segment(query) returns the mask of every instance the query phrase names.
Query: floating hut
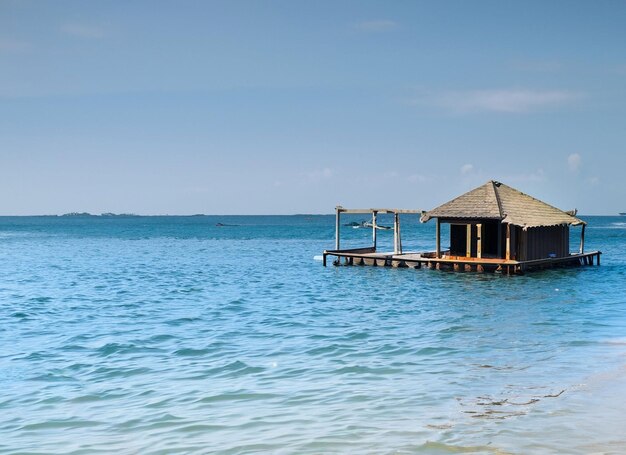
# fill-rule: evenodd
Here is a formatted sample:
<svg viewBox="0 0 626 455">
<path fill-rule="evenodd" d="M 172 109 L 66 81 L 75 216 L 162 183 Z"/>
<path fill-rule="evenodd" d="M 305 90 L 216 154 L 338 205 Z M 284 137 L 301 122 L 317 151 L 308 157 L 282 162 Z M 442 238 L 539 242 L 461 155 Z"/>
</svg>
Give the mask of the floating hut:
<svg viewBox="0 0 626 455">
<path fill-rule="evenodd" d="M 494 271 L 508 273 L 521 273 L 529 269 L 559 266 L 600 264 L 600 251 L 584 252 L 586 222 L 575 216 L 577 211 L 565 212 L 497 181 L 492 180 L 432 210 L 421 213 L 420 221 L 424 223 L 432 219 L 436 221 L 435 251 L 423 252 L 402 252 L 399 215 L 403 213 L 417 213 L 417 210 L 383 209 L 373 209 L 359 210 L 336 207 L 336 249 L 324 251 L 323 262 L 326 266 L 327 256 L 337 257 L 333 264 L 364 265 L 407 267 L 420 268 L 424 265 L 430 268 L 472 271 Z M 344 250 L 340 250 L 340 218 L 342 213 L 371 213 L 373 222 L 373 246 Z M 376 216 L 380 213 L 394 213 L 394 252 L 379 252 L 376 248 Z M 580 243 L 577 252 L 570 252 L 570 226 L 580 226 Z M 443 250 L 441 246 L 441 224 L 448 224 L 450 229 L 449 247 Z"/>
</svg>

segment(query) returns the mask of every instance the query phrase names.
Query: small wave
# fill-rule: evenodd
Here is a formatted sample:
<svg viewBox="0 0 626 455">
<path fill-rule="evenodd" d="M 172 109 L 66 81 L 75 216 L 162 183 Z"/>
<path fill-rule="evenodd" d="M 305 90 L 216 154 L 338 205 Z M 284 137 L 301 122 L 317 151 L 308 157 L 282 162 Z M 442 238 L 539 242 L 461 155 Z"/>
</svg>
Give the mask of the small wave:
<svg viewBox="0 0 626 455">
<path fill-rule="evenodd" d="M 457 350 L 453 348 L 443 347 L 427 347 L 420 349 L 415 353 L 418 355 L 426 355 L 424 356 L 433 355 L 442 355 L 457 351 Z"/>
<path fill-rule="evenodd" d="M 401 369 L 388 367 L 371 367 L 356 365 L 352 366 L 347 366 L 334 371 L 337 374 L 362 374 L 381 375 L 385 375 L 399 373 L 402 371 Z"/>
<path fill-rule="evenodd" d="M 31 319 L 27 313 L 21 312 L 14 312 L 16 313 L 12 313 L 11 316 L 12 317 L 19 319 L 23 321 L 29 320 Z"/>
<path fill-rule="evenodd" d="M 208 370 L 207 372 L 207 376 L 225 377 L 239 377 L 244 376 L 250 374 L 254 374 L 259 373 L 265 371 L 265 368 L 259 367 L 254 367 L 249 365 L 244 362 L 237 360 L 226 365 Z"/>
<path fill-rule="evenodd" d="M 507 452 L 501 450 L 496 447 L 486 445 L 476 446 L 470 446 L 454 445 L 431 441 L 427 441 L 417 448 L 420 453 L 422 450 L 426 453 L 483 453 L 506 454 Z"/>
<path fill-rule="evenodd" d="M 173 353 L 178 356 L 188 357 L 203 356 L 213 351 L 212 349 L 205 349 L 207 348 L 199 349 L 187 348 L 184 348 L 177 350 Z"/>
<path fill-rule="evenodd" d="M 184 324 L 191 323 L 199 321 L 201 321 L 201 318 L 195 317 L 182 317 L 184 318 L 180 318 L 172 320 L 167 321 L 166 324 L 172 326 L 179 326 Z"/>
<path fill-rule="evenodd" d="M 626 338 L 613 338 L 611 339 L 601 340 L 600 343 L 612 345 L 622 345 L 626 346 Z"/>
<path fill-rule="evenodd" d="M 150 337 L 149 341 L 152 342 L 158 342 L 174 340 L 176 337 L 173 336 L 168 334 L 161 334 L 159 335 L 155 335 L 151 337 Z"/>
<path fill-rule="evenodd" d="M 69 400 L 69 402 L 74 403 L 90 403 L 104 401 L 106 400 L 122 398 L 129 394 L 123 393 L 112 393 L 108 392 L 108 393 L 80 395 Z"/>
<path fill-rule="evenodd" d="M 30 302 L 37 303 L 46 303 L 52 301 L 52 299 L 51 297 L 43 296 L 41 297 L 34 297 L 29 299 Z"/>
<path fill-rule="evenodd" d="M 106 380 L 120 378 L 124 378 L 151 373 L 152 369 L 145 367 L 131 368 L 133 367 L 119 368 L 115 368 L 101 367 L 92 373 L 96 381 L 97 380 Z"/>
<path fill-rule="evenodd" d="M 103 346 L 97 349 L 96 352 L 100 355 L 106 357 L 118 353 L 123 354 L 135 352 L 140 352 L 146 348 L 140 348 L 133 344 L 108 343 Z"/>
<path fill-rule="evenodd" d="M 269 393 L 261 393 L 239 392 L 235 392 L 231 393 L 224 393 L 210 396 L 202 398 L 198 401 L 202 403 L 222 402 L 227 401 L 247 401 L 266 400 L 276 398 L 280 396 L 280 395 Z"/>
<path fill-rule="evenodd" d="M 24 425 L 21 429 L 25 431 L 34 430 L 54 430 L 59 429 L 78 428 L 91 427 L 101 425 L 101 422 L 87 420 L 67 419 L 62 420 L 53 420 Z"/>
</svg>

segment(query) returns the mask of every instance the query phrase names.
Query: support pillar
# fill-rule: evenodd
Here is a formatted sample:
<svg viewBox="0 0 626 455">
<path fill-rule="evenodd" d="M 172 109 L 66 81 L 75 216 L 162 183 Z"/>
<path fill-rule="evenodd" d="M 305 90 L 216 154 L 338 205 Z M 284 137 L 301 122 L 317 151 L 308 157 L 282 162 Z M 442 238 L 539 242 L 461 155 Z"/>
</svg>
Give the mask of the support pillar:
<svg viewBox="0 0 626 455">
<path fill-rule="evenodd" d="M 436 218 L 436 258 L 440 258 L 441 256 L 441 248 L 440 241 L 441 233 L 440 222 L 439 218 Z"/>
<path fill-rule="evenodd" d="M 508 262 L 510 259 L 511 253 L 510 249 L 511 245 L 511 239 L 510 224 L 506 224 L 506 254 L 505 258 Z M 507 274 L 509 272 L 507 267 Z"/>
<path fill-rule="evenodd" d="M 401 253 L 400 249 L 399 234 L 400 234 L 399 229 L 399 215 L 398 213 L 394 213 L 394 254 L 399 254 Z"/>
<path fill-rule="evenodd" d="M 477 224 L 477 258 L 482 258 L 482 224 L 478 223 L 480 224 Z"/>
<path fill-rule="evenodd" d="M 341 207 L 337 206 L 339 207 L 336 207 L 336 233 L 335 250 L 339 250 L 340 248 L 340 221 Z"/>
<path fill-rule="evenodd" d="M 584 241 L 585 229 L 585 225 L 583 224 L 582 226 L 580 243 L 579 252 L 581 254 L 585 253 L 584 252 Z"/>
<path fill-rule="evenodd" d="M 372 214 L 372 230 L 373 228 L 372 237 L 374 250 L 376 251 L 377 243 L 377 228 L 376 230 L 377 222 L 377 211 L 373 211 Z"/>
<path fill-rule="evenodd" d="M 471 224 L 467 224 L 466 233 L 466 257 L 471 257 L 471 240 L 472 240 L 471 236 L 472 226 Z"/>
</svg>

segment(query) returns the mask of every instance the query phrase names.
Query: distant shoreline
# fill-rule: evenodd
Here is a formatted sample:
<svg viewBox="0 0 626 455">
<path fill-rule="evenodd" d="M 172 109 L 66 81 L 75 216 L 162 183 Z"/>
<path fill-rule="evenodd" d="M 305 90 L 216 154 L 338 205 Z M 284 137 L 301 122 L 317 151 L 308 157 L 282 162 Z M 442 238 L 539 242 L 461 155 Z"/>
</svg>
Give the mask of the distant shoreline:
<svg viewBox="0 0 626 455">
<path fill-rule="evenodd" d="M 42 217 L 53 218 L 65 218 L 69 219 L 78 218 L 138 218 L 161 217 L 238 217 L 263 216 L 307 217 L 328 216 L 334 216 L 334 213 L 314 213 L 308 214 L 304 213 L 290 214 L 157 214 L 111 213 L 93 214 L 86 212 L 70 212 L 63 214 L 36 214 L 22 215 L 0 214 L 0 218 L 5 218 L 9 217 L 14 218 Z M 605 217 L 626 218 L 618 213 L 612 214 L 587 215 L 583 214 L 578 216 L 587 217 Z M 413 216 L 419 216 L 418 213 Z"/>
</svg>

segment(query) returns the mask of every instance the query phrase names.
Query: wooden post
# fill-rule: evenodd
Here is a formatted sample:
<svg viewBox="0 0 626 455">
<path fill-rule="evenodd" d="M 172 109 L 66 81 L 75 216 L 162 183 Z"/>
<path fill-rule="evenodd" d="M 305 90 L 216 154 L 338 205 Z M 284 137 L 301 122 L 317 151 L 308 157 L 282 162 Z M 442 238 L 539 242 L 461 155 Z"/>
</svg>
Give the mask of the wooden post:
<svg viewBox="0 0 626 455">
<path fill-rule="evenodd" d="M 439 218 L 436 218 L 436 258 L 440 258 L 441 256 L 441 247 L 440 242 L 441 244 L 440 237 L 441 235 L 440 222 Z"/>
<path fill-rule="evenodd" d="M 477 258 L 482 258 L 482 224 L 480 223 L 478 224 L 477 225 Z"/>
<path fill-rule="evenodd" d="M 373 211 L 372 214 L 372 227 L 373 231 L 372 234 L 373 244 L 374 250 L 376 250 L 377 244 L 377 234 L 376 230 L 377 222 L 377 211 Z"/>
<path fill-rule="evenodd" d="M 398 217 L 398 248 L 399 254 L 402 254 L 403 252 L 402 242 L 401 231 L 401 226 L 399 213 L 395 215 Z"/>
<path fill-rule="evenodd" d="M 579 254 L 583 254 L 584 252 L 584 240 L 585 228 L 585 224 L 582 225 L 580 244 L 579 250 Z"/>
<path fill-rule="evenodd" d="M 471 224 L 467 224 L 466 231 L 466 257 L 471 257 L 471 236 L 472 226 Z"/>
<path fill-rule="evenodd" d="M 335 249 L 338 250 L 340 249 L 340 221 L 341 207 L 337 206 L 339 207 L 336 207 L 336 236 Z"/>
<path fill-rule="evenodd" d="M 394 254 L 401 254 L 400 239 L 399 213 L 394 213 Z"/>
<path fill-rule="evenodd" d="M 510 224 L 507 223 L 506 228 L 506 255 L 505 257 L 508 262 L 510 259 L 511 253 L 510 249 L 511 243 L 511 239 Z M 507 275 L 508 273 L 509 272 L 507 268 Z"/>
</svg>

